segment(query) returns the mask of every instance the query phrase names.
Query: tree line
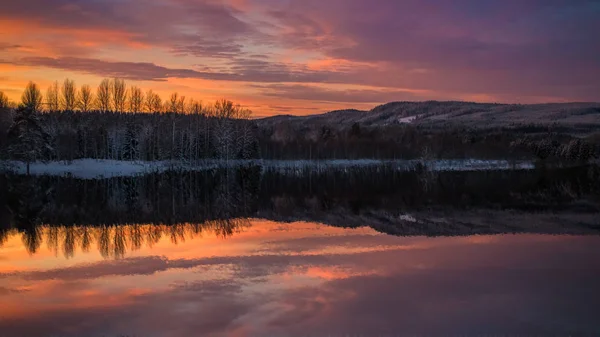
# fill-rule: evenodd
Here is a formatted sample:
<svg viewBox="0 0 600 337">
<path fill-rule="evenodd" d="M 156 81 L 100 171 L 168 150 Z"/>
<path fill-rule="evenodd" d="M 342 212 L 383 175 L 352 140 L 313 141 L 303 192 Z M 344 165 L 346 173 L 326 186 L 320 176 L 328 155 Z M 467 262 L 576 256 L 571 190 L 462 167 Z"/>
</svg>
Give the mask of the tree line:
<svg viewBox="0 0 600 337">
<path fill-rule="evenodd" d="M 139 87 L 133 86 L 128 88 L 124 80 L 116 78 L 111 80 L 104 79 L 93 94 L 91 87 L 85 85 L 77 89 L 74 81 L 66 79 L 60 88 L 56 82 L 49 87 L 44 98 L 37 84 L 30 82 L 23 93 L 20 105 L 14 109 L 10 118 L 5 115 L 0 118 L 0 134 L 0 148 L 4 149 L 4 156 L 13 159 L 22 160 L 28 163 L 38 160 L 71 160 L 83 158 L 125 160 L 167 160 L 192 161 L 209 158 L 228 159 L 247 159 L 259 156 L 255 136 L 255 127 L 251 119 L 252 111 L 225 99 L 221 99 L 210 105 L 173 93 L 168 100 L 163 101 L 159 95 L 150 90 L 145 93 Z"/>
<path fill-rule="evenodd" d="M 0 93 L 0 158 L 21 160 L 28 163 L 38 160 L 72 160 L 84 158 L 123 160 L 168 160 L 188 162 L 206 159 L 365 159 L 466 158 L 491 159 L 536 159 L 548 162 L 585 163 L 600 156 L 600 140 L 597 136 L 584 139 L 570 135 L 567 131 L 559 131 L 524 125 L 519 128 L 503 129 L 480 129 L 458 128 L 429 129 L 425 127 L 410 125 L 365 126 L 358 123 L 351 125 L 305 124 L 294 120 L 275 123 L 266 123 L 251 119 L 252 111 L 225 99 L 209 104 L 174 93 L 166 100 L 151 90 L 144 91 L 136 86 L 128 87 L 123 79 L 105 79 L 94 89 L 86 84 L 78 88 L 73 80 L 67 79 L 60 85 L 55 81 L 43 94 L 38 85 L 30 81 L 25 89 L 19 105 L 9 102 L 5 94 Z"/>
<path fill-rule="evenodd" d="M 17 103 L 9 101 L 8 96 L 0 90 L 0 108 L 16 108 L 20 106 L 26 107 L 36 112 L 73 111 L 87 112 L 92 111 L 108 112 L 110 111 L 119 113 L 128 112 L 143 112 L 158 113 L 163 112 L 197 114 L 210 113 L 214 106 L 210 105 L 204 105 L 202 101 L 180 95 L 175 91 L 165 100 L 151 89 L 144 92 L 142 88 L 135 86 L 128 87 L 125 80 L 119 78 L 103 79 L 94 91 L 91 86 L 86 84 L 78 88 L 73 80 L 66 78 L 60 86 L 57 80 L 49 86 L 44 95 L 39 85 L 31 81 L 27 84 L 21 97 L 21 101 Z"/>
</svg>

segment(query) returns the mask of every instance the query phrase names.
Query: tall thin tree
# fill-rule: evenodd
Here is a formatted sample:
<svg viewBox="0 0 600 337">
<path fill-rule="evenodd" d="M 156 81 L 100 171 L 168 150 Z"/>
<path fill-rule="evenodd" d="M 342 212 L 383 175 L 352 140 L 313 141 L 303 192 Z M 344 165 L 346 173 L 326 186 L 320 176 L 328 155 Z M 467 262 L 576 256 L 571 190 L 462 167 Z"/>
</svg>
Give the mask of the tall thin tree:
<svg viewBox="0 0 600 337">
<path fill-rule="evenodd" d="M 139 87 L 135 86 L 132 86 L 130 90 L 129 101 L 129 111 L 132 112 L 141 112 L 144 101 L 144 97 L 142 91 Z"/>
<path fill-rule="evenodd" d="M 28 108 L 33 112 L 37 112 L 41 110 L 43 97 L 39 88 L 35 83 L 30 81 L 27 85 L 21 99 L 23 105 Z"/>
<path fill-rule="evenodd" d="M 111 84 L 111 92 L 113 103 L 114 108 L 116 112 L 124 112 L 126 104 L 127 98 L 127 91 L 124 79 L 114 78 Z"/>
<path fill-rule="evenodd" d="M 63 110 L 68 111 L 73 111 L 76 106 L 77 97 L 76 92 L 77 94 L 75 83 L 74 81 L 67 78 L 65 79 L 61 88 L 61 103 Z"/>
<path fill-rule="evenodd" d="M 91 87 L 88 85 L 82 85 L 79 91 L 78 98 L 78 104 L 77 104 L 79 108 L 82 112 L 89 112 L 92 108 L 92 106 L 94 99 Z"/>
<path fill-rule="evenodd" d="M 97 92 L 96 97 L 98 109 L 103 112 L 111 111 L 111 84 L 109 79 L 103 79 L 100 84 L 97 88 Z"/>
<path fill-rule="evenodd" d="M 46 96 L 47 110 L 50 111 L 58 111 L 60 108 L 59 91 L 58 82 L 56 81 L 47 89 Z"/>
</svg>

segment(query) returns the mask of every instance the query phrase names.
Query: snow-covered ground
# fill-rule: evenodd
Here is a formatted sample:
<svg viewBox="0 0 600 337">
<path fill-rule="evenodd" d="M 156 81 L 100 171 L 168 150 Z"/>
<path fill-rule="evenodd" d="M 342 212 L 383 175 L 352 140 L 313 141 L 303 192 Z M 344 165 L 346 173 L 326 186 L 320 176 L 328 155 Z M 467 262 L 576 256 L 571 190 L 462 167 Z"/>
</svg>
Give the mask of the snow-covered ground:
<svg viewBox="0 0 600 337">
<path fill-rule="evenodd" d="M 401 118 L 398 119 L 399 123 L 408 124 L 409 124 L 415 121 L 419 116 L 420 115 L 412 115 L 414 116 L 410 116 Z"/>
<path fill-rule="evenodd" d="M 356 160 L 323 160 L 319 161 L 299 160 L 232 160 L 226 161 L 210 160 L 194 163 L 159 161 L 155 162 L 82 159 L 68 162 L 50 162 L 44 163 L 38 162 L 30 164 L 30 172 L 34 175 L 46 175 L 69 176 L 85 179 L 90 179 L 141 175 L 154 172 L 161 172 L 171 169 L 196 171 L 210 169 L 230 167 L 249 166 L 255 165 L 268 169 L 280 170 L 286 172 L 298 172 L 308 169 L 321 171 L 333 168 L 350 168 L 389 165 L 400 170 L 410 170 L 420 163 L 426 166 L 431 171 L 463 171 L 488 170 L 531 169 L 535 166 L 531 162 L 519 162 L 513 163 L 506 160 L 477 160 L 473 159 L 457 160 L 372 160 L 368 159 Z M 0 163 L 0 169 L 21 174 L 26 174 L 26 166 L 24 162 L 6 161 Z"/>
</svg>

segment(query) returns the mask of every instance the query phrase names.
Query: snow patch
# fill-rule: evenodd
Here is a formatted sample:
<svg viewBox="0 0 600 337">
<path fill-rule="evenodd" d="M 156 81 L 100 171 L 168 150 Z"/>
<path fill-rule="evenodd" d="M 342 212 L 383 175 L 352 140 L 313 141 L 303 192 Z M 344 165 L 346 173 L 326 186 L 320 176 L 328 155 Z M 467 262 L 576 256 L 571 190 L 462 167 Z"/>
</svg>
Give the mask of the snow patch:
<svg viewBox="0 0 600 337">
<path fill-rule="evenodd" d="M 30 174 L 35 175 L 71 176 L 83 179 L 90 179 L 134 176 L 157 172 L 163 172 L 171 169 L 187 171 L 199 171 L 212 169 L 254 166 L 259 166 L 265 169 L 281 171 L 290 174 L 301 174 L 307 170 L 323 172 L 329 169 L 351 169 L 365 167 L 388 167 L 399 170 L 411 170 L 420 165 L 431 171 L 467 171 L 490 170 L 533 169 L 533 162 L 510 162 L 506 160 L 478 160 L 474 159 L 458 160 L 377 160 L 366 159 L 356 160 L 324 160 L 320 161 L 298 160 L 208 160 L 192 163 L 164 161 L 153 162 L 83 159 L 66 162 L 35 162 L 30 165 Z M 0 161 L 0 170 L 22 174 L 26 174 L 26 164 L 18 161 Z"/>
<path fill-rule="evenodd" d="M 420 115 L 415 115 L 411 116 L 400 118 L 398 120 L 399 123 L 408 124 L 409 124 L 415 121 L 419 116 Z"/>
</svg>

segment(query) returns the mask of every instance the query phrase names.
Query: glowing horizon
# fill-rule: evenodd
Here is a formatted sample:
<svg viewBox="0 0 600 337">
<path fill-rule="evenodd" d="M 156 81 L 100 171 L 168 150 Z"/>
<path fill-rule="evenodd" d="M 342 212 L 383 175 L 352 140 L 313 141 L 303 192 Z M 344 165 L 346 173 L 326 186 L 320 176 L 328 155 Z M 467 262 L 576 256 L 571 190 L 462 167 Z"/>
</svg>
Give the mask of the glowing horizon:
<svg viewBox="0 0 600 337">
<path fill-rule="evenodd" d="M 457 100 L 484 102 L 529 103 L 579 101 L 600 101 L 600 22 L 596 19 L 600 13 L 600 2 L 587 0 L 523 1 L 486 2 L 467 0 L 457 2 L 380 0 L 377 5 L 365 0 L 300 1 L 280 0 L 172 0 L 150 1 L 23 0 L 4 3 L 0 19 L 0 90 L 17 102 L 28 80 L 36 82 L 44 92 L 52 82 L 72 78 L 79 87 L 84 84 L 94 87 L 105 77 L 122 77 L 128 84 L 155 91 L 165 100 L 172 92 L 206 102 L 226 98 L 251 109 L 257 117 L 281 114 L 305 115 L 346 108 L 369 109 L 388 101 Z"/>
</svg>

